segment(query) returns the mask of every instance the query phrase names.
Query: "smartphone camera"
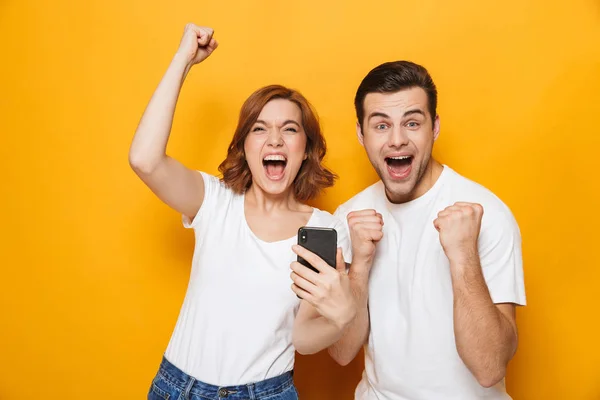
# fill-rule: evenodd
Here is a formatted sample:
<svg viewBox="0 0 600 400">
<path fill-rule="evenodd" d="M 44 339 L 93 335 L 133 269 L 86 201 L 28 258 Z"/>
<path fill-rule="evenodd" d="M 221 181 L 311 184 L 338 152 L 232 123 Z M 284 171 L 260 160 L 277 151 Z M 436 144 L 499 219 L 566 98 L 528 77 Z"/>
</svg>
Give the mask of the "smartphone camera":
<svg viewBox="0 0 600 400">
<path fill-rule="evenodd" d="M 302 243 L 306 243 L 307 241 L 307 232 L 304 230 L 302 230 L 300 234 L 300 242 Z"/>
</svg>

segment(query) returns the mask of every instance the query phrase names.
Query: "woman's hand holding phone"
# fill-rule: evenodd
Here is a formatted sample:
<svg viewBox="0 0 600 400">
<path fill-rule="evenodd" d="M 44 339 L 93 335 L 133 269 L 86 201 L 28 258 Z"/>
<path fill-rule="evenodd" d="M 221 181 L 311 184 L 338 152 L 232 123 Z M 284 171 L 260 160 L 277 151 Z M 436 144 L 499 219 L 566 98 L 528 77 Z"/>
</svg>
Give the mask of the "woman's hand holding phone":
<svg viewBox="0 0 600 400">
<path fill-rule="evenodd" d="M 292 289 L 296 295 L 309 303 L 325 318 L 333 323 L 340 329 L 344 329 L 355 317 L 357 310 L 341 249 L 337 248 L 336 261 L 336 268 L 333 268 L 318 256 L 301 246 L 295 245 L 292 249 L 297 255 L 312 265 L 318 272 L 312 270 L 296 261 L 291 264 Z"/>
</svg>

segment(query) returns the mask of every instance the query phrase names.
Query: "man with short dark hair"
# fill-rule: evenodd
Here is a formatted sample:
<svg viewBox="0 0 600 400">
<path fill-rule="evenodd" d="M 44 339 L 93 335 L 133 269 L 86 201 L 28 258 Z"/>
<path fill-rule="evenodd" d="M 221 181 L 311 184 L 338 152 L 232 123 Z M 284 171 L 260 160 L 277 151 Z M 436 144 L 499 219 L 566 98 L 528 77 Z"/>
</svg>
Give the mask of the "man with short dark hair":
<svg viewBox="0 0 600 400">
<path fill-rule="evenodd" d="M 510 399 L 505 389 L 504 378 L 507 365 L 517 349 L 516 305 L 526 305 L 519 228 L 509 208 L 490 191 L 432 158 L 432 147 L 440 132 L 440 119 L 436 112 L 437 89 L 427 69 L 406 60 L 382 64 L 369 72 L 358 88 L 355 100 L 358 137 L 381 180 L 363 191 L 338 208 L 336 215 L 347 221 L 352 237 L 353 263 L 349 273 L 360 311 L 341 339 L 329 349 L 331 356 L 342 365 L 349 363 L 364 344 L 366 370 L 354 396 L 359 400 L 442 399 Z"/>
</svg>

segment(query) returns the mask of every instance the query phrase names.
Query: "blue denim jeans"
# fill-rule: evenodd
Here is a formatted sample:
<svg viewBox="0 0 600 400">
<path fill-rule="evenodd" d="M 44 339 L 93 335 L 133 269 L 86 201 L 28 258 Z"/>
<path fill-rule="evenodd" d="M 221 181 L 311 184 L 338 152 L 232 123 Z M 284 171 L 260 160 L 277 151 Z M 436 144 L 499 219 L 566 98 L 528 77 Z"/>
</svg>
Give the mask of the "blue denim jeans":
<svg viewBox="0 0 600 400">
<path fill-rule="evenodd" d="M 148 395 L 148 400 L 275 400 L 298 400 L 298 395 L 293 380 L 293 372 L 291 371 L 279 376 L 259 382 L 244 385 L 221 387 L 204 383 L 199 381 L 180 370 L 163 357 L 159 370 L 151 385 Z"/>
</svg>

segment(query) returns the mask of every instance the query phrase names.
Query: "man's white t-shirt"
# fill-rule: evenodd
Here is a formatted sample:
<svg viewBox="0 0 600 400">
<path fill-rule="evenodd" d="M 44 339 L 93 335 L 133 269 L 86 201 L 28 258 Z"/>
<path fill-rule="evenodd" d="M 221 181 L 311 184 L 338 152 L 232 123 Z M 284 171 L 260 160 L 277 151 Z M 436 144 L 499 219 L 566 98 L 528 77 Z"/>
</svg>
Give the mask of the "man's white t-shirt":
<svg viewBox="0 0 600 400">
<path fill-rule="evenodd" d="M 406 400 L 429 399 L 433 400 L 508 399 L 503 381 L 491 388 L 481 387 L 457 354 L 453 326 L 453 294 L 449 262 L 439 242 L 439 235 L 433 224 L 438 212 L 458 201 L 480 203 L 484 209 L 478 245 L 483 273 L 494 303 L 513 303 L 522 305 L 526 303 L 522 265 L 521 240 L 519 228 L 511 212 L 503 202 L 487 189 L 444 166 L 443 172 L 432 188 L 421 197 L 403 204 L 393 204 L 388 201 L 383 183 L 379 181 L 340 206 L 335 214 L 345 221 L 348 213 L 355 210 L 374 209 L 381 213 L 384 221 L 383 238 L 377 245 L 369 283 L 370 334 L 365 349 L 365 370 L 355 393 L 356 400 Z"/>
<path fill-rule="evenodd" d="M 194 229 L 196 241 L 189 284 L 182 308 L 165 355 L 168 360 L 184 372 L 203 382 L 220 386 L 240 385 L 260 381 L 283 374 L 293 368 L 295 351 L 292 342 L 293 323 L 300 301 L 291 289 L 290 264 L 297 258 L 290 248 L 297 242 L 297 236 L 276 242 L 266 242 L 255 236 L 247 224 L 244 211 L 244 195 L 235 194 L 214 176 L 202 173 L 205 189 L 204 201 L 193 221 L 184 218 L 184 226 Z M 325 211 L 314 209 L 307 226 L 335 228 L 338 234 L 338 245 L 348 257 L 350 244 L 346 226 L 342 222 Z"/>
</svg>

